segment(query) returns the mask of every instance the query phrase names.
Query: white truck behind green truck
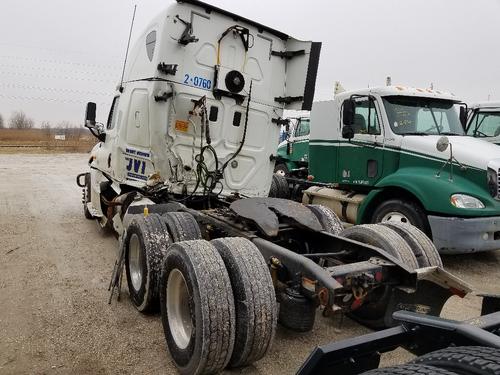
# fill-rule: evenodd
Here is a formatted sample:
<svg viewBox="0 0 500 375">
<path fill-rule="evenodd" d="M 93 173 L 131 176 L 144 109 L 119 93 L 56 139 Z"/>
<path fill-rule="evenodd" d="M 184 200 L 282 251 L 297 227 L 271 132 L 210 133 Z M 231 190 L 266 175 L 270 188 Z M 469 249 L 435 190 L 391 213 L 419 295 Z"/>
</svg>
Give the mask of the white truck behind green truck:
<svg viewBox="0 0 500 375">
<path fill-rule="evenodd" d="M 389 86 L 341 93 L 334 100 L 314 103 L 310 120 L 309 146 L 303 155 L 295 154 L 297 148 L 293 137 L 280 145 L 277 166 L 286 165 L 288 176 L 300 171 L 309 181 L 310 188 L 305 182 L 303 202 L 328 205 L 345 221 L 355 224 L 392 221 L 412 223 L 430 236 L 441 253 L 464 253 L 500 249 L 500 201 L 498 185 L 500 166 L 500 147 L 473 137 L 468 137 L 464 131 L 466 106 L 453 95 L 434 90 Z M 308 170 L 304 175 L 304 164 L 298 165 L 296 160 L 307 160 Z M 306 143 L 301 139 L 302 149 Z"/>
<path fill-rule="evenodd" d="M 468 118 L 467 129 L 467 135 L 482 139 L 500 146 L 500 102 L 490 102 L 488 101 L 475 104 L 471 106 Z"/>
</svg>

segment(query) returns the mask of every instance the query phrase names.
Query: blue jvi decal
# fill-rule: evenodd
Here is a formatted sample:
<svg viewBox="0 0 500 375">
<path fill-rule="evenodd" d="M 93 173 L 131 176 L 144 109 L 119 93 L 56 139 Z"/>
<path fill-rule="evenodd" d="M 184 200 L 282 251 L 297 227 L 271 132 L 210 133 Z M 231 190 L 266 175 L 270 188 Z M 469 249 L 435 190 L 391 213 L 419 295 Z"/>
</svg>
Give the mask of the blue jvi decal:
<svg viewBox="0 0 500 375">
<path fill-rule="evenodd" d="M 125 158 L 128 162 L 127 168 L 126 166 L 127 171 L 132 172 L 138 173 L 143 175 L 145 174 L 146 162 L 143 160 L 139 160 L 131 158 Z"/>
<path fill-rule="evenodd" d="M 184 77 L 184 84 L 204 89 L 210 90 L 212 86 L 212 81 L 198 76 L 193 76 L 189 74 L 185 74 Z"/>
</svg>

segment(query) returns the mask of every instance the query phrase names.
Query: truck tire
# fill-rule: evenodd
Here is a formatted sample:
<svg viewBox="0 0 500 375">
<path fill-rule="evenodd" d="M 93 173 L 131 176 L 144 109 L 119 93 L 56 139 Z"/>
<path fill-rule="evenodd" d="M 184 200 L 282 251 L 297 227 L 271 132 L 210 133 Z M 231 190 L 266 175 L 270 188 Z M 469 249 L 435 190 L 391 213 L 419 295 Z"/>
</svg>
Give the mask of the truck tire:
<svg viewBox="0 0 500 375">
<path fill-rule="evenodd" d="M 382 248 L 388 253 L 401 261 L 412 270 L 418 269 L 418 262 L 413 252 L 404 239 L 391 228 L 378 224 L 368 224 L 350 227 L 341 232 L 340 236 Z M 386 315 L 391 296 L 394 292 L 392 286 L 382 286 L 372 291 L 372 298 L 355 310 L 349 313 L 353 318 L 361 321 L 365 324 L 377 329 L 382 328 L 389 327 L 389 324 L 385 322 L 384 318 Z"/>
<path fill-rule="evenodd" d="M 430 236 L 431 234 L 427 216 L 422 208 L 418 205 L 412 202 L 399 199 L 393 199 L 383 202 L 376 208 L 372 216 L 371 223 L 381 223 L 389 221 L 411 224 L 415 226 L 425 233 Z"/>
<path fill-rule="evenodd" d="M 163 219 L 165 223 L 174 242 L 178 242 L 190 240 L 195 240 L 202 239 L 200 228 L 197 222 L 191 214 L 184 212 L 170 212 L 163 215 Z"/>
<path fill-rule="evenodd" d="M 394 230 L 405 239 L 413 251 L 418 261 L 419 267 L 428 267 L 437 266 L 443 268 L 443 263 L 439 253 L 431 240 L 426 235 L 426 234 L 416 227 L 410 224 L 397 223 L 389 222 L 385 222 L 384 225 Z"/>
<path fill-rule="evenodd" d="M 337 235 L 342 232 L 344 228 L 340 220 L 333 210 L 325 206 L 321 205 L 315 205 L 311 204 L 307 206 L 319 220 L 324 230 L 325 231 L 332 234 Z"/>
<path fill-rule="evenodd" d="M 451 347 L 429 353 L 415 359 L 415 363 L 428 365 L 437 367 L 461 374 L 480 375 L 500 375 L 500 349 L 487 347 L 475 346 L 465 346 L 463 347 Z"/>
<path fill-rule="evenodd" d="M 400 366 L 385 368 L 381 368 L 362 373 L 362 375 L 457 375 L 456 373 L 448 371 L 444 369 L 439 368 L 428 365 L 406 364 Z"/>
<path fill-rule="evenodd" d="M 228 272 L 235 300 L 236 318 L 236 338 L 232 356 L 229 363 L 229 367 L 240 367 L 248 365 L 264 357 L 270 348 L 275 335 L 277 319 L 277 310 L 276 297 L 269 269 L 262 255 L 256 246 L 248 240 L 243 238 L 222 238 L 211 241 L 221 256 Z"/>
<path fill-rule="evenodd" d="M 155 214 L 152 214 L 146 217 L 137 214 L 132 220 L 126 231 L 125 242 L 125 267 L 128 286 L 130 297 L 134 305 L 139 311 L 144 313 L 153 312 L 158 310 L 158 292 L 159 280 L 164 256 L 168 247 L 172 242 L 166 226 L 160 216 Z"/>
<path fill-rule="evenodd" d="M 391 255 L 402 261 L 405 264 L 412 269 L 418 269 L 418 262 L 412 250 L 405 240 L 400 235 L 390 228 L 379 224 L 366 224 L 364 225 L 357 225 L 343 230 L 339 235 L 341 236 L 381 248 Z"/>
<path fill-rule="evenodd" d="M 162 324 L 167 345 L 176 366 L 181 374 L 209 374 L 218 373 L 226 367 L 231 357 L 235 340 L 235 313 L 234 298 L 229 277 L 223 261 L 216 248 L 208 242 L 203 240 L 178 242 L 170 246 L 164 261 L 160 281 L 160 299 Z"/>
<path fill-rule="evenodd" d="M 90 181 L 90 173 L 86 173 L 84 179 L 84 186 L 82 189 L 82 199 L 84 214 L 85 218 L 89 220 L 93 220 L 94 216 L 92 215 L 88 209 L 87 205 L 90 201 L 90 188 L 91 190 Z"/>
<path fill-rule="evenodd" d="M 273 177 L 271 181 L 271 184 L 270 189 L 268 195 L 268 197 L 273 197 L 271 198 L 277 197 L 278 192 L 277 191 L 277 187 L 275 178 Z"/>
<path fill-rule="evenodd" d="M 316 305 L 310 300 L 291 288 L 287 288 L 279 294 L 279 301 L 280 305 L 278 321 L 282 326 L 296 332 L 307 332 L 311 331 L 314 325 L 316 313 Z"/>
<path fill-rule="evenodd" d="M 289 175 L 289 170 L 286 164 L 284 163 L 279 163 L 281 164 L 277 164 L 274 169 L 274 173 L 280 175 L 284 177 L 288 177 Z"/>
<path fill-rule="evenodd" d="M 269 192 L 269 197 L 288 199 L 290 196 L 290 192 L 288 183 L 285 177 L 277 174 L 273 174 L 272 179 L 271 188 Z"/>
</svg>

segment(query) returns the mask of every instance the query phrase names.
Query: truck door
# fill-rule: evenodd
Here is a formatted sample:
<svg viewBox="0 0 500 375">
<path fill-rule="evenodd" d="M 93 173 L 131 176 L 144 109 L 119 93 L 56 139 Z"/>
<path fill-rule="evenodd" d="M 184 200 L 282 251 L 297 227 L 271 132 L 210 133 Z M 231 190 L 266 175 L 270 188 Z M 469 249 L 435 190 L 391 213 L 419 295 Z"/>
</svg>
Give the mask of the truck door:
<svg viewBox="0 0 500 375">
<path fill-rule="evenodd" d="M 116 96 L 113 100 L 109 113 L 105 129 L 106 136 L 106 140 L 96 153 L 96 166 L 101 171 L 114 176 L 115 167 L 114 163 L 116 160 L 116 140 L 121 121 L 122 113 L 119 109 L 120 96 Z"/>
<path fill-rule="evenodd" d="M 290 140 L 290 151 L 289 160 L 299 167 L 307 164 L 308 158 L 308 150 L 310 127 L 310 120 L 306 118 L 299 119 L 295 128 L 293 136 Z"/>
<path fill-rule="evenodd" d="M 152 159 L 150 144 L 149 111 L 149 99 L 147 89 L 141 88 L 134 88 L 131 94 L 128 111 L 126 135 L 125 140 L 126 141 L 121 150 L 123 154 L 122 159 L 123 165 L 121 171 L 125 174 L 125 178 L 130 181 L 143 182 L 147 181 L 147 176 L 153 172 Z"/>
<path fill-rule="evenodd" d="M 354 137 L 350 140 L 341 140 L 337 162 L 337 171 L 338 175 L 336 180 L 343 184 L 363 186 L 372 186 L 382 177 L 383 166 L 384 138 L 382 132 L 380 110 L 377 102 L 371 97 L 361 97 L 356 99 L 356 103 L 354 121 Z"/>
</svg>

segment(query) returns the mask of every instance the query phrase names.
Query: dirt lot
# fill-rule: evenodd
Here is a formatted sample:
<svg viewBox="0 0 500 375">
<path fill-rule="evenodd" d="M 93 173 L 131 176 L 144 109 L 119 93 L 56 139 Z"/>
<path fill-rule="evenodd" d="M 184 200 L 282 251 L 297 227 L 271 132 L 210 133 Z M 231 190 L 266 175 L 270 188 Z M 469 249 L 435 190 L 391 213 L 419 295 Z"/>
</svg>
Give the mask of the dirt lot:
<svg viewBox="0 0 500 375">
<path fill-rule="evenodd" d="M 128 300 L 126 290 L 121 302 L 108 305 L 107 286 L 116 254 L 116 239 L 100 235 L 95 224 L 84 219 L 81 204 L 81 191 L 74 182 L 77 174 L 85 170 L 87 154 L 36 155 L 12 154 L 0 157 L 0 374 L 30 373 L 41 374 L 108 374 L 121 373 L 168 374 L 176 372 L 165 345 L 159 316 L 144 316 L 136 312 Z M 347 319 L 339 332 L 337 319 L 325 319 L 318 315 L 316 327 L 312 333 L 297 335 L 279 328 L 274 346 L 269 355 L 254 366 L 229 373 L 256 374 L 293 374 L 315 345 L 362 334 L 369 331 Z M 447 268 L 468 281 L 477 289 L 492 291 L 500 285 L 500 252 L 444 258 Z M 480 310 L 478 297 L 468 297 L 464 300 L 453 299 L 446 305 L 444 315 L 450 318 L 463 319 L 475 316 Z M 384 356 L 384 364 L 398 362 L 411 357 L 401 350 Z"/>
<path fill-rule="evenodd" d="M 21 152 L 28 153 L 39 153 L 68 152 L 89 152 L 97 140 L 84 128 L 56 129 L 40 129 L 36 128 L 30 129 L 6 129 L 0 129 L 0 153 L 17 153 Z M 66 140 L 59 140 L 55 139 L 56 135 L 64 135 Z"/>
</svg>

